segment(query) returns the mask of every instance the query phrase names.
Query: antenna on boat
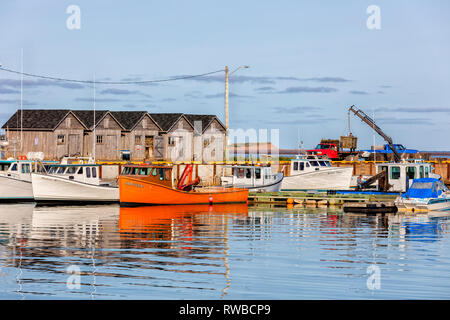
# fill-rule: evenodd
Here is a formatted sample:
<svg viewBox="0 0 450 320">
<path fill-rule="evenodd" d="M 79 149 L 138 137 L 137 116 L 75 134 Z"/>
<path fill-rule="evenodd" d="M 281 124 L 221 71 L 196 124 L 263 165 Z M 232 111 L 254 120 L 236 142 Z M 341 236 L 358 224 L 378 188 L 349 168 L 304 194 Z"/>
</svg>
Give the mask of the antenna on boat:
<svg viewBox="0 0 450 320">
<path fill-rule="evenodd" d="M 23 47 L 21 50 L 21 69 L 20 92 L 20 115 L 21 113 L 20 124 L 21 128 L 20 135 L 20 152 L 24 151 L 23 150 Z"/>
<path fill-rule="evenodd" d="M 373 157 L 374 164 L 374 168 L 376 168 L 376 152 L 375 147 L 376 149 L 375 145 L 376 141 L 374 140 L 376 139 L 375 134 L 375 128 L 374 130 L 375 122 L 375 114 L 374 109 L 372 109 L 374 123 L 373 121 L 373 150 L 374 159 Z"/>
<path fill-rule="evenodd" d="M 93 126 L 94 124 L 93 133 L 93 160 L 95 164 L 95 160 L 96 152 L 95 154 L 96 148 L 96 88 L 95 73 L 93 77 L 94 78 L 93 85 L 93 103 L 94 113 L 93 117 L 94 121 Z"/>
</svg>

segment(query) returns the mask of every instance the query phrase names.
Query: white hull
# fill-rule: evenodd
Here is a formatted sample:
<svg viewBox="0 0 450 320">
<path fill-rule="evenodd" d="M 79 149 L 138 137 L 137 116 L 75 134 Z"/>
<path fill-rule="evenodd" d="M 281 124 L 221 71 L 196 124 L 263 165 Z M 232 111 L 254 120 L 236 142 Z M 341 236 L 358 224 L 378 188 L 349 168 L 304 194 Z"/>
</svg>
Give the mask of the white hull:
<svg viewBox="0 0 450 320">
<path fill-rule="evenodd" d="M 265 185 L 256 186 L 250 185 L 242 185 L 236 184 L 238 185 L 234 185 L 231 187 L 249 189 L 249 192 L 278 192 L 280 191 L 283 179 L 283 174 L 279 173 L 277 175 L 277 179 L 275 182 Z"/>
<path fill-rule="evenodd" d="M 15 200 L 19 201 L 22 200 L 33 200 L 33 194 L 32 185 L 30 181 L 26 181 L 18 179 L 12 177 L 0 176 L 0 201 L 6 201 Z"/>
<path fill-rule="evenodd" d="M 32 173 L 32 186 L 35 200 L 43 202 L 119 202 L 119 188 L 115 187 L 101 186 L 79 182 L 55 176 Z"/>
<path fill-rule="evenodd" d="M 399 211 L 414 212 L 422 212 L 435 211 L 450 210 L 450 198 L 444 199 L 405 199 L 400 197 L 396 199 L 395 203 Z"/>
<path fill-rule="evenodd" d="M 351 180 L 352 178 L 353 168 L 349 167 L 344 168 L 328 168 L 310 172 L 302 173 L 284 177 L 281 187 L 282 190 L 296 190 L 300 189 L 303 190 L 312 189 L 335 190 L 346 190 L 350 189 Z"/>
</svg>

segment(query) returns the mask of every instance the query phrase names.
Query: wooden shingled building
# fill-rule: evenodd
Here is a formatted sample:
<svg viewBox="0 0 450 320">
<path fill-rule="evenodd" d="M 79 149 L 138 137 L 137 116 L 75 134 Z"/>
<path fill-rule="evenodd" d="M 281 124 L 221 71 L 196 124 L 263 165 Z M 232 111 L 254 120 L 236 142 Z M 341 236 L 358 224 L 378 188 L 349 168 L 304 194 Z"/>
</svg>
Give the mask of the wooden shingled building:
<svg viewBox="0 0 450 320">
<path fill-rule="evenodd" d="M 58 160 L 65 156 L 93 156 L 95 142 L 95 159 L 100 160 L 110 161 L 123 160 L 139 161 L 150 160 L 185 161 L 222 161 L 225 139 L 225 127 L 215 115 L 199 115 L 176 113 L 149 113 L 145 111 L 125 111 L 87 110 L 51 109 L 26 109 L 16 111 L 2 127 L 6 131 L 5 136 L 9 142 L 5 157 L 11 157 L 21 155 L 26 155 L 30 152 L 42 152 L 47 160 Z M 213 139 L 216 146 L 211 148 Z M 203 152 L 206 147 L 208 152 Z"/>
</svg>

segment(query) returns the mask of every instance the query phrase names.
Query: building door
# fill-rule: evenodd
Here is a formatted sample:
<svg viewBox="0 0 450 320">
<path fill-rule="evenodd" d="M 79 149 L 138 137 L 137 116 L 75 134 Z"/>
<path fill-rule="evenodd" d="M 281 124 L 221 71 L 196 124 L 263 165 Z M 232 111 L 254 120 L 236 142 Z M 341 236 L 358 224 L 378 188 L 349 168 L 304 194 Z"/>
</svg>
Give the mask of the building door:
<svg viewBox="0 0 450 320">
<path fill-rule="evenodd" d="M 145 136 L 145 158 L 148 159 L 153 159 L 154 141 L 154 137 L 152 136 Z"/>
<path fill-rule="evenodd" d="M 118 137 L 115 135 L 107 135 L 106 140 L 106 146 L 104 150 L 104 153 L 106 160 L 116 160 L 119 158 Z"/>
<path fill-rule="evenodd" d="M 164 159 L 164 138 L 161 136 L 156 136 L 154 139 L 154 158 L 159 159 Z"/>
<path fill-rule="evenodd" d="M 81 152 L 80 135 L 76 134 L 69 134 L 68 137 L 68 152 L 69 156 L 81 156 Z"/>
</svg>

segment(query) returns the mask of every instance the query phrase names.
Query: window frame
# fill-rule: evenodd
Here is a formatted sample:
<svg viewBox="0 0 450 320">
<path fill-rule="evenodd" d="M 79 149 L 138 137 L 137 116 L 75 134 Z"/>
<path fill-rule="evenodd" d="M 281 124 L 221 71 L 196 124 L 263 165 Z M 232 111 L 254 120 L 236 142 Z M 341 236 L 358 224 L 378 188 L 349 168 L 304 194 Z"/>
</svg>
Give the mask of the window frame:
<svg viewBox="0 0 450 320">
<path fill-rule="evenodd" d="M 65 140 L 66 135 L 64 134 L 58 134 L 57 137 L 57 145 L 65 145 L 65 144 L 66 138 Z"/>
<path fill-rule="evenodd" d="M 390 169 L 390 179 L 393 180 L 399 180 L 401 176 L 401 170 L 400 166 L 391 166 Z M 398 177 L 394 177 L 394 173 L 397 174 L 398 172 Z M 396 172 L 395 173 L 393 169 L 399 170 Z"/>
<path fill-rule="evenodd" d="M 103 135 L 96 135 L 96 144 L 99 145 L 103 145 L 104 141 L 103 140 Z"/>
</svg>

